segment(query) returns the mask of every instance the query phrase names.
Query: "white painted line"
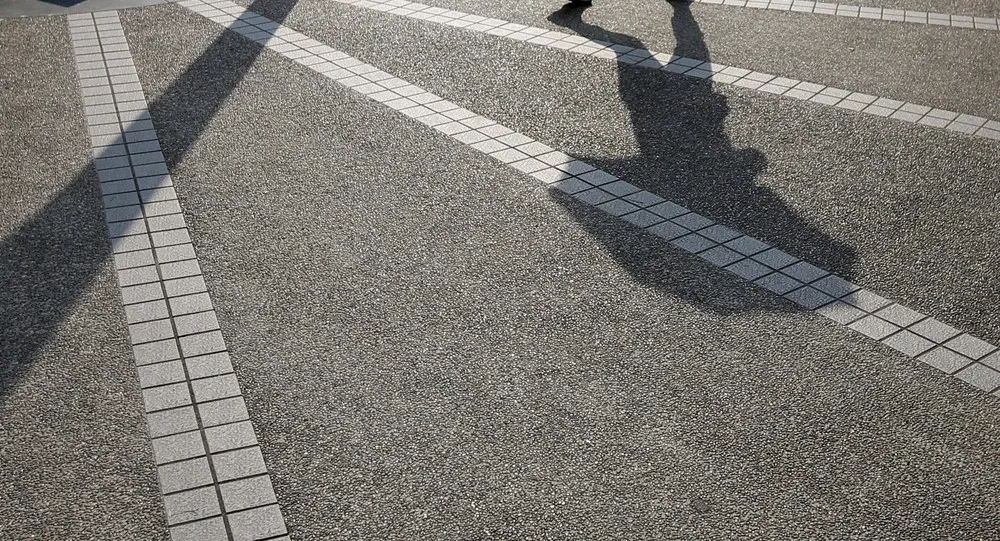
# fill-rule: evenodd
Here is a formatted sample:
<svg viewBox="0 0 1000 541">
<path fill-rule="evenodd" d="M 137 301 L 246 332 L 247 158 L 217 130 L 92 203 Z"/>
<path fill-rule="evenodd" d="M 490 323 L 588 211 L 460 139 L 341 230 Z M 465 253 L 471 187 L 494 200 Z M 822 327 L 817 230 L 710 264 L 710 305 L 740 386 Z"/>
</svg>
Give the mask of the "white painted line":
<svg viewBox="0 0 1000 541">
<path fill-rule="evenodd" d="M 777 249 L 760 240 L 745 235 L 636 186 L 416 86 L 226 0 L 182 0 L 179 4 L 199 14 L 221 12 L 208 18 L 328 78 L 452 138 L 577 199 L 631 223 L 709 262 L 780 296 L 984 390 L 1000 397 L 1000 351 L 993 345 L 894 302 Z"/>
<path fill-rule="evenodd" d="M 613 60 L 638 67 L 658 70 L 777 95 L 910 123 L 945 129 L 953 132 L 1000 141 L 1000 121 L 992 120 L 856 92 L 720 64 L 606 42 L 590 40 L 577 35 L 521 25 L 497 19 L 488 19 L 456 11 L 436 12 L 442 9 L 403 0 L 334 0 L 341 3 L 491 35 L 584 55 Z M 793 5 L 790 1 L 782 4 L 772 1 L 774 5 Z M 469 20 L 484 19 L 472 24 Z M 543 34 L 544 39 L 536 39 Z"/>
<path fill-rule="evenodd" d="M 287 533 L 218 323 L 154 128 L 118 15 L 114 11 L 68 16 L 93 152 L 93 162 L 100 184 L 111 243 L 143 399 L 169 529 L 173 541 L 271 538 Z M 238 443 L 226 435 L 240 427 Z"/>
<path fill-rule="evenodd" d="M 998 31 L 997 18 L 915 11 L 908 11 L 886 8 L 797 0 L 791 2 L 787 0 L 689 0 L 694 3 L 713 4 L 731 7 L 785 11 L 875 20 L 881 20 L 960 28 L 967 28 Z"/>
</svg>

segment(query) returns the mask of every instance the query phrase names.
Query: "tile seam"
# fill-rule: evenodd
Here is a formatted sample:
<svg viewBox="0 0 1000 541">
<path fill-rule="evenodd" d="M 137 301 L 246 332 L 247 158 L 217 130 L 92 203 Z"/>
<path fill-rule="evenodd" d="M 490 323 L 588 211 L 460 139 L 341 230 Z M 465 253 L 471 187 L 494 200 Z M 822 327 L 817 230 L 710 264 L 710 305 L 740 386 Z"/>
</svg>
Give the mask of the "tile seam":
<svg viewBox="0 0 1000 541">
<path fill-rule="evenodd" d="M 213 455 L 259 448 L 260 446 L 256 444 L 234 447 L 225 449 L 225 450 L 212 453 Z M 203 457 L 188 457 L 170 461 L 166 461 L 159 464 L 159 466 L 167 466 L 181 463 Z M 186 488 L 180 491 L 171 492 L 170 494 L 175 494 L 196 488 L 204 488 L 212 485 L 200 485 L 202 486 Z M 262 474 L 255 474 L 247 477 L 262 477 L 270 473 L 264 473 Z M 267 505 L 275 505 L 273 504 L 264 504 Z M 218 425 L 222 427 L 226 425 Z M 232 480 L 238 480 L 243 478 L 241 478 Z"/>
</svg>

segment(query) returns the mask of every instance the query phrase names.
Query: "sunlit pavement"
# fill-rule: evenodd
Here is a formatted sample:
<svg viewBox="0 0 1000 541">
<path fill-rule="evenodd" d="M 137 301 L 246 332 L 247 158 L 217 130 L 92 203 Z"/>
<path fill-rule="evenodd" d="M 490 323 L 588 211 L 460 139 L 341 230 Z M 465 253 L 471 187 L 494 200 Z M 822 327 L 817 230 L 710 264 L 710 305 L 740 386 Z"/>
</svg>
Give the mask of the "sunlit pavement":
<svg viewBox="0 0 1000 541">
<path fill-rule="evenodd" d="M 0 539 L 992 539 L 999 525 L 997 409 L 1000 383 L 998 253 L 1000 116 L 998 8 L 990 1 L 897 0 L 883 6 L 743 0 L 720 2 L 598 1 L 591 6 L 473 1 L 297 1 L 143 3 L 2 1 L 0 9 L 0 236 Z"/>
</svg>

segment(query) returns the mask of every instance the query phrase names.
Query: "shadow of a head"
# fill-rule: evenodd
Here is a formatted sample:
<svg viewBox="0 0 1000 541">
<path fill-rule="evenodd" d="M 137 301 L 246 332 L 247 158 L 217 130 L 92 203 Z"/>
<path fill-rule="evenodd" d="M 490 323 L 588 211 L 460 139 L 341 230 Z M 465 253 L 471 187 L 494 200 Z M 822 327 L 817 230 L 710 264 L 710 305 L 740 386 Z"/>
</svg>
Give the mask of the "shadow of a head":
<svg viewBox="0 0 1000 541">
<path fill-rule="evenodd" d="M 856 251 L 806 221 L 776 193 L 758 183 L 758 176 L 768 169 L 768 157 L 754 148 L 736 148 L 727 131 L 726 119 L 730 111 L 727 97 L 714 91 L 710 81 L 617 62 L 617 91 L 628 114 L 638 154 L 622 157 L 578 155 L 574 157 L 629 181 L 634 185 L 790 253 L 849 280 L 853 279 Z M 598 212 L 567 197 L 553 196 L 596 237 L 637 280 L 724 312 L 751 309 L 729 299 L 719 303 L 706 300 L 711 294 L 692 292 L 655 275 L 644 261 L 637 259 L 635 251 L 649 257 L 649 250 L 636 244 L 635 236 L 606 233 L 607 221 Z M 673 1 L 671 23 L 675 43 L 673 55 L 709 62 L 710 58 L 705 39 L 687 4 Z M 572 30 L 589 39 L 644 49 L 643 41 L 629 35 L 611 31 L 582 20 L 586 6 L 568 4 L 549 16 L 551 22 Z M 668 249 L 663 252 L 675 259 L 692 257 Z"/>
</svg>

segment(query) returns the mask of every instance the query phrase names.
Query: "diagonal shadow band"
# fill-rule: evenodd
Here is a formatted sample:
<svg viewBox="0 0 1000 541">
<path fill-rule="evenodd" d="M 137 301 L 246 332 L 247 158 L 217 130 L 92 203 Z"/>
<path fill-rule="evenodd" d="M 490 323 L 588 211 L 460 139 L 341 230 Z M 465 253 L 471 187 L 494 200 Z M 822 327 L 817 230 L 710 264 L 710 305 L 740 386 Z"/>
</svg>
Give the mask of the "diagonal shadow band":
<svg viewBox="0 0 1000 541">
<path fill-rule="evenodd" d="M 771 244 L 851 281 L 856 276 L 857 253 L 853 248 L 833 238 L 803 218 L 773 191 L 757 183 L 757 178 L 767 167 L 767 157 L 754 148 L 736 148 L 726 133 L 725 121 L 729 108 L 726 97 L 713 91 L 710 83 L 617 63 L 618 92 L 629 116 L 639 150 L 638 155 L 625 158 L 601 156 L 574 156 L 580 160 L 622 177 L 644 189 Z M 637 280 L 723 312 L 762 308 L 739 302 L 708 299 L 664 274 L 664 263 L 650 260 L 657 256 L 639 241 L 615 232 L 594 218 L 589 206 L 565 197 L 555 197 Z M 711 56 L 703 35 L 686 2 L 672 2 L 672 30 L 676 39 L 675 55 L 709 61 Z M 633 36 L 613 32 L 582 20 L 586 5 L 570 3 L 550 15 L 548 20 L 588 38 L 644 49 L 643 43 Z"/>
<path fill-rule="evenodd" d="M 0 404 L 11 393 L 24 372 L 52 338 L 95 279 L 101 267 L 112 255 L 104 222 L 97 208 L 99 196 L 96 172 L 92 164 L 79 173 L 41 209 L 0 243 Z M 172 141 L 172 147 L 162 149 L 168 166 L 171 170 L 183 159 L 263 51 L 263 47 L 228 32 L 224 32 L 148 107 L 153 121 L 169 117 L 172 122 L 160 122 L 162 139 Z M 296 3 L 288 0 L 273 7 L 267 12 L 275 21 L 282 22 Z M 249 9 L 262 10 L 261 0 L 257 0 Z"/>
</svg>

